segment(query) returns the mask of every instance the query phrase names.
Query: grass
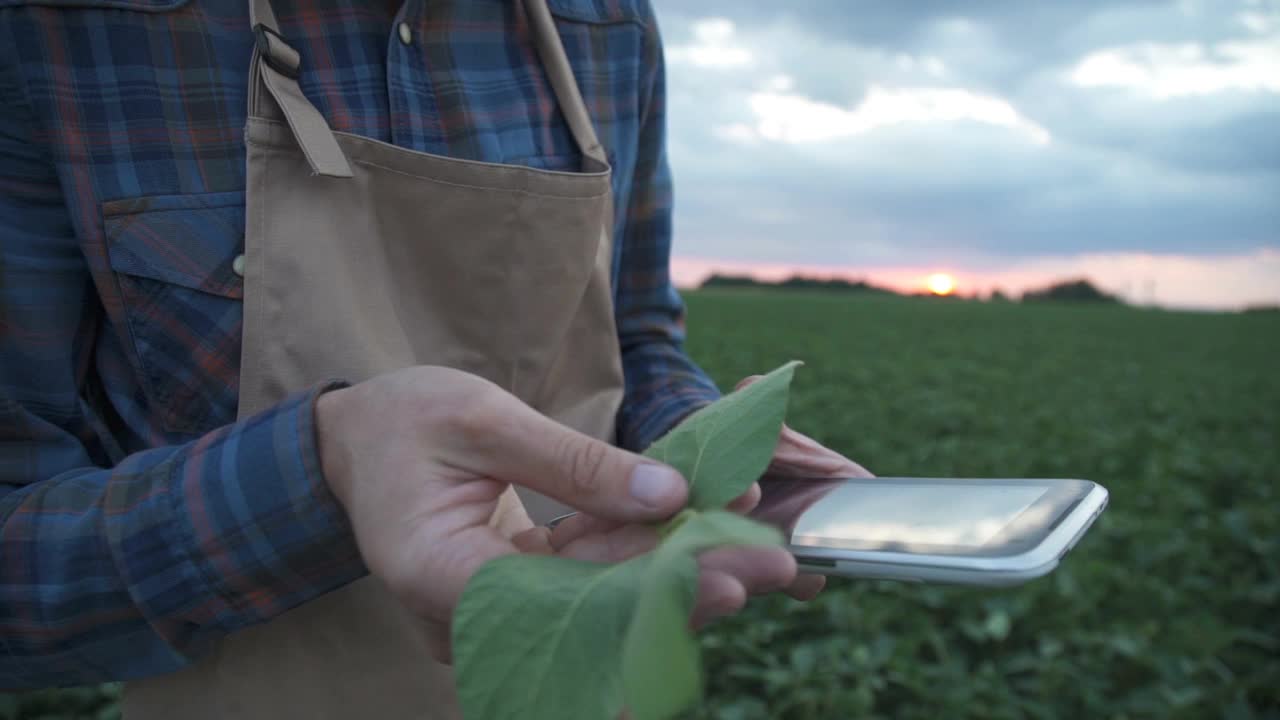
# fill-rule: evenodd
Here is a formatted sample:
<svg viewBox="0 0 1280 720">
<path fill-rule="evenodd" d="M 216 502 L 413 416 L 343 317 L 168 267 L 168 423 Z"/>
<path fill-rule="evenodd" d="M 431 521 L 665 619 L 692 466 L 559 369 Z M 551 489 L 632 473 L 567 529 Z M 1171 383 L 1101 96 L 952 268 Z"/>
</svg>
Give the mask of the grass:
<svg viewBox="0 0 1280 720">
<path fill-rule="evenodd" d="M 792 424 L 884 475 L 1083 477 L 1103 482 L 1112 492 L 1111 507 L 1054 574 L 1015 590 L 988 591 L 835 580 L 820 599 L 807 605 L 776 598 L 756 600 L 742 616 L 719 623 L 705 637 L 709 699 L 693 717 L 702 720 L 893 718 L 1280 718 L 1280 399 L 1280 314 L 1182 314 L 1118 307 L 955 302 L 777 291 L 724 290 L 689 293 L 690 351 L 727 390 L 738 379 L 796 357 L 808 363 L 797 375 L 790 414 Z M 0 718 L 115 717 L 110 692 L 82 689 L 0 697 Z"/>
<path fill-rule="evenodd" d="M 789 415 L 794 425 L 883 475 L 1082 477 L 1102 482 L 1112 493 L 1111 507 L 1054 574 L 1010 592 L 947 588 L 838 580 L 813 604 L 768 599 L 716 627 L 706 639 L 709 699 L 697 718 L 999 718 L 1280 717 L 1280 522 L 1277 507 L 1280 459 L 1280 316 L 1176 313 L 1120 307 L 955 302 L 755 291 L 717 291 L 690 294 L 690 351 L 725 388 L 741 377 L 798 357 L 809 364 L 798 373 Z"/>
</svg>

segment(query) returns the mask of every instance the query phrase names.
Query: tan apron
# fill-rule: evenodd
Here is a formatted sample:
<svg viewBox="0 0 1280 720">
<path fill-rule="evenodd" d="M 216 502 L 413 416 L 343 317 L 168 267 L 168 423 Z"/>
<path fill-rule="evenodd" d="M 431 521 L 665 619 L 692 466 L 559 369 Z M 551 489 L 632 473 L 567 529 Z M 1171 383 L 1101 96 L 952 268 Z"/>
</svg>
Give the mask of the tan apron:
<svg viewBox="0 0 1280 720">
<path fill-rule="evenodd" d="M 249 0 L 258 43 L 251 63 L 247 151 L 244 324 L 239 416 L 243 417 L 270 406 L 291 392 L 335 376 L 354 382 L 417 363 L 451 366 L 486 377 L 550 417 L 600 439 L 611 439 L 623 383 L 610 288 L 612 206 L 610 172 L 544 0 L 524 1 L 540 60 L 584 159 L 581 174 L 436 157 L 332 130 L 298 89 L 296 53 L 280 38 L 268 0 Z M 187 670 L 127 685 L 124 706 L 127 720 L 242 718 L 457 718 L 451 671 L 429 658 L 421 624 L 398 605 L 375 578 L 365 578 L 265 623 L 232 635 Z M 512 532 L 529 525 L 524 510 L 509 491 L 493 522 Z M 548 506 L 534 518 L 543 523 L 557 508 Z"/>
</svg>

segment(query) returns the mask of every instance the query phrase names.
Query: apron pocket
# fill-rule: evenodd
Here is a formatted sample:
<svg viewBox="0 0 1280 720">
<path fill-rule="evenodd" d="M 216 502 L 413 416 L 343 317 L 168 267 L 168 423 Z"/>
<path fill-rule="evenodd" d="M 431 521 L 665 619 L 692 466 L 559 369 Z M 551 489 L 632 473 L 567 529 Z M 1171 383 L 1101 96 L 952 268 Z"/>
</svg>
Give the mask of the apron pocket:
<svg viewBox="0 0 1280 720">
<path fill-rule="evenodd" d="M 582 152 L 576 152 L 571 154 L 540 156 L 522 156 L 503 159 L 504 164 L 524 166 L 536 169 L 570 173 L 582 173 Z M 606 161 L 611 167 L 615 167 L 615 157 L 613 152 L 606 150 Z"/>
<path fill-rule="evenodd" d="M 504 159 L 504 164 L 524 166 L 536 169 L 574 173 L 580 172 L 582 164 L 582 157 L 581 153 L 569 155 L 537 156 L 524 156 Z"/>
<path fill-rule="evenodd" d="M 244 225 L 244 193 L 228 192 L 134 198 L 103 203 L 102 210 L 110 264 L 119 284 L 136 363 L 152 413 L 167 432 L 197 435 L 234 420 L 237 411 L 243 304 L 243 280 L 235 271 L 238 257 L 243 251 Z"/>
</svg>

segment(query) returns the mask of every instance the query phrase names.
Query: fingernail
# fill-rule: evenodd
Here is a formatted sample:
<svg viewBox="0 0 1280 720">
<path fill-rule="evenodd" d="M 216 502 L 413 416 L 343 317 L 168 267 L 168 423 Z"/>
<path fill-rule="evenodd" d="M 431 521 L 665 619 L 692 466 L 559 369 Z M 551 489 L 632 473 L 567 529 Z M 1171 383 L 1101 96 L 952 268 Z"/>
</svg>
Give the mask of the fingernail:
<svg viewBox="0 0 1280 720">
<path fill-rule="evenodd" d="M 633 471 L 630 481 L 630 491 L 633 498 L 648 507 L 659 509 L 668 509 L 675 504 L 682 493 L 685 480 L 677 472 L 667 466 L 651 463 L 641 463 Z"/>
</svg>

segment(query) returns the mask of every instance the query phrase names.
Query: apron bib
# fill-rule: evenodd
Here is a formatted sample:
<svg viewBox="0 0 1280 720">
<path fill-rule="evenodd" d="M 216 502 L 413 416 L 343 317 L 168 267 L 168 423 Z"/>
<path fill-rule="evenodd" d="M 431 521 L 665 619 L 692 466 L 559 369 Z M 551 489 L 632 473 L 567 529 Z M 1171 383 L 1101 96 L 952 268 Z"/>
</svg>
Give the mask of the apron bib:
<svg viewBox="0 0 1280 720">
<path fill-rule="evenodd" d="M 581 174 L 438 157 L 332 130 L 297 87 L 298 56 L 281 38 L 268 0 L 249 0 L 257 42 L 251 65 L 248 121 L 243 343 L 239 415 L 245 417 L 272 405 L 292 392 L 336 376 L 354 383 L 388 371 L 423 364 L 451 366 L 485 377 L 551 418 L 599 439 L 611 440 L 623 385 L 610 286 L 612 208 L 610 171 L 544 0 L 525 0 L 524 8 L 539 57 L 584 160 Z M 422 625 L 396 602 L 376 578 L 367 577 L 267 622 L 232 634 L 191 667 L 168 675 L 127 684 L 123 712 L 128 720 L 252 718 L 307 718 L 450 719 L 458 717 L 451 669 L 430 659 Z M 561 509 L 544 497 L 508 490 L 492 522 L 512 534 L 531 525 L 524 506 L 541 523 Z"/>
</svg>

